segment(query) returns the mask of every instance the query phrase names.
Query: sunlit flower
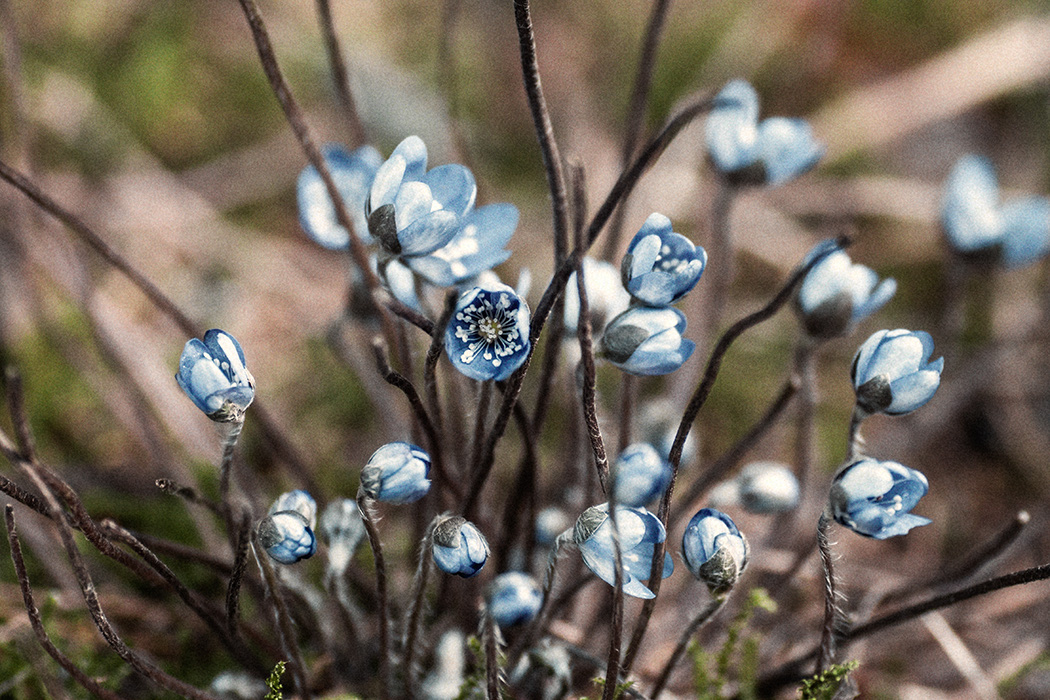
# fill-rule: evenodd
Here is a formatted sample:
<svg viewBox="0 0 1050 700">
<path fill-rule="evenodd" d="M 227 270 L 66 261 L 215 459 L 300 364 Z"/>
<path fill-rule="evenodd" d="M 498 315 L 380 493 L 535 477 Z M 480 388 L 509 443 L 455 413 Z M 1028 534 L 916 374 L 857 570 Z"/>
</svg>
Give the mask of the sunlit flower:
<svg viewBox="0 0 1050 700">
<path fill-rule="evenodd" d="M 892 415 L 904 414 L 919 408 L 932 398 L 939 385 L 944 363 L 943 357 L 931 362 L 930 357 L 933 351 L 933 340 L 927 332 L 898 329 L 893 331 L 882 330 L 875 333 L 860 347 L 852 363 L 851 376 L 859 408 L 870 414 L 881 412 Z"/>
<path fill-rule="evenodd" d="M 218 329 L 212 329 L 206 332 L 203 341 L 193 338 L 186 343 L 179 361 L 179 369 L 175 377 L 180 386 L 198 408 L 213 420 L 220 422 L 239 421 L 254 398 L 254 379 L 246 367 L 244 354 L 238 342 L 226 332 Z"/>
<path fill-rule="evenodd" d="M 447 325 L 445 338 L 446 352 L 454 367 L 467 376 L 478 381 L 506 379 L 523 364 L 529 353 L 530 312 L 526 302 L 507 285 L 494 284 L 489 286 L 476 287 L 462 294 L 457 302 L 454 314 Z"/>
<path fill-rule="evenodd" d="M 713 595 L 723 595 L 731 589 L 748 563 L 749 548 L 746 540 L 730 517 L 717 510 L 705 508 L 698 511 L 689 522 L 683 535 L 682 554 L 687 566 L 696 578 L 705 583 Z"/>
<path fill-rule="evenodd" d="M 500 203 L 489 205 L 472 210 L 464 216 L 458 231 L 448 243 L 430 254 L 405 258 L 406 264 L 416 273 L 432 284 L 443 287 L 456 286 L 502 263 L 511 255 L 504 247 L 512 236 L 517 226 L 519 215 L 517 208 L 511 204 Z"/>
<path fill-rule="evenodd" d="M 699 280 L 707 261 L 707 255 L 703 248 L 697 247 L 687 238 L 673 231 L 671 221 L 663 214 L 653 213 L 647 219 L 632 240 L 622 261 L 621 272 L 623 285 L 635 300 L 649 306 L 665 306 L 678 300 L 693 288 Z"/>
<path fill-rule="evenodd" d="M 619 533 L 623 572 L 623 590 L 625 594 L 646 599 L 655 597 L 651 590 L 640 582 L 650 577 L 655 544 L 665 541 L 666 533 L 664 526 L 656 516 L 644 509 L 623 506 L 616 508 L 616 522 Z M 615 585 L 615 553 L 612 522 L 608 513 L 608 504 L 602 504 L 587 509 L 577 520 L 574 528 L 573 539 L 580 551 L 584 562 L 593 573 L 611 585 Z M 669 554 L 665 552 L 662 579 L 673 573 L 673 562 Z"/>
<path fill-rule="evenodd" d="M 831 486 L 829 501 L 834 520 L 859 534 L 877 539 L 883 539 L 907 533 L 910 529 L 931 523 L 929 519 L 911 514 L 911 510 L 928 491 L 928 481 L 922 473 L 895 462 L 864 458 L 847 466 L 838 473 Z"/>
<path fill-rule="evenodd" d="M 716 168 L 729 183 L 740 185 L 781 184 L 811 169 L 824 153 L 824 146 L 814 139 L 810 125 L 805 120 L 774 117 L 758 122 L 759 106 L 758 95 L 750 84 L 742 80 L 733 80 L 716 95 L 716 104 L 706 121 L 706 141 L 710 157 Z"/>
<path fill-rule="evenodd" d="M 365 211 L 365 205 L 373 179 L 382 161 L 380 154 L 375 148 L 365 145 L 349 153 L 340 144 L 326 144 L 322 149 L 323 158 L 350 216 L 357 236 L 365 243 L 371 242 Z M 318 244 L 329 249 L 346 249 L 350 244 L 349 232 L 338 221 L 335 207 L 320 175 L 313 165 L 308 165 L 300 174 L 297 181 L 297 197 L 300 223 L 305 232 Z"/>
</svg>

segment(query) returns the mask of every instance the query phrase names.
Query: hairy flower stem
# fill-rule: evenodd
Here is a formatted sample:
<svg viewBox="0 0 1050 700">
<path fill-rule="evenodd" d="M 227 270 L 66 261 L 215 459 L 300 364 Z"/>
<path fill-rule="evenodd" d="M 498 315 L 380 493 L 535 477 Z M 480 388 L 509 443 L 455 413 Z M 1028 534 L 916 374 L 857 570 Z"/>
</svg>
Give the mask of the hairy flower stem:
<svg viewBox="0 0 1050 700">
<path fill-rule="evenodd" d="M 414 696 L 415 675 L 414 664 L 417 638 L 419 630 L 427 584 L 431 568 L 434 527 L 442 520 L 446 518 L 448 514 L 442 514 L 435 517 L 428 526 L 420 546 L 410 606 L 407 616 L 403 640 L 404 649 L 405 697 L 410 699 Z"/>
<path fill-rule="evenodd" d="M 344 57 L 336 34 L 329 0 L 316 0 L 321 31 L 325 43 L 332 75 L 340 105 L 342 106 L 349 133 L 349 145 L 353 148 L 363 145 L 367 139 L 364 127 L 359 115 L 354 97 L 350 87 L 349 76 Z"/>
<path fill-rule="evenodd" d="M 650 700 L 655 700 L 662 692 L 674 668 L 679 662 L 687 649 L 689 643 L 698 630 L 722 608 L 728 595 L 714 596 L 707 604 L 694 618 L 682 633 L 675 648 L 665 664 L 649 695 Z"/>
<path fill-rule="evenodd" d="M 374 503 L 360 488 L 356 499 L 374 557 L 376 574 L 377 610 L 379 621 L 379 655 L 380 697 L 384 700 L 390 697 L 390 667 L 389 614 L 387 598 L 387 578 L 381 543 L 375 523 Z"/>
<path fill-rule="evenodd" d="M 486 700 L 500 700 L 499 683 L 500 668 L 498 650 L 498 634 L 495 621 L 488 612 L 487 606 L 483 606 L 481 618 L 482 640 L 485 656 L 486 684 Z"/>
<path fill-rule="evenodd" d="M 260 541 L 258 526 L 253 528 L 251 548 L 268 594 L 272 602 L 275 625 L 278 633 L 278 639 L 282 652 L 286 657 L 297 693 L 307 700 L 311 697 L 306 676 L 306 668 L 298 649 L 292 621 L 279 579 Z"/>
<path fill-rule="evenodd" d="M 848 432 L 847 440 L 848 450 L 846 460 L 847 465 L 859 459 L 863 456 L 865 443 L 860 431 L 862 422 L 870 415 L 856 404 L 852 412 Z"/>
<path fill-rule="evenodd" d="M 233 459 L 236 446 L 244 425 L 244 415 L 231 422 L 225 424 L 226 434 L 223 441 L 220 468 L 220 504 L 231 545 L 236 551 L 235 522 L 235 517 L 233 505 L 231 501 L 231 494 Z"/>
<path fill-rule="evenodd" d="M 589 303 L 586 291 L 584 269 L 581 259 L 576 271 L 577 290 L 579 297 L 579 310 L 577 335 L 581 353 L 582 383 L 582 402 L 584 418 L 587 426 L 587 432 L 592 448 L 598 477 L 602 490 L 611 496 L 609 485 L 609 463 L 597 415 L 596 400 L 596 368 L 593 347 Z M 577 229 L 575 246 L 579 247 L 582 230 Z"/>
<path fill-rule="evenodd" d="M 817 540 L 823 571 L 824 595 L 824 619 L 822 627 L 819 655 L 816 664 L 815 673 L 820 673 L 827 669 L 834 661 L 841 613 L 838 602 L 837 584 L 833 566 L 833 555 L 829 538 L 831 519 L 825 511 L 819 518 L 817 529 Z"/>
<path fill-rule="evenodd" d="M 609 488 L 607 492 L 608 498 L 608 511 L 611 525 L 614 559 L 614 581 L 612 623 L 602 700 L 615 700 L 620 676 L 624 610 L 624 571 L 620 532 L 616 516 L 615 488 Z"/>
<path fill-rule="evenodd" d="M 843 248 L 849 240 L 841 237 L 836 243 L 798 266 L 784 285 L 764 307 L 740 319 L 724 332 L 712 351 L 703 376 L 684 413 L 667 460 L 672 464 L 672 476 L 660 502 L 658 517 L 666 527 L 685 442 L 699 412 L 706 402 L 719 373 L 722 362 L 732 343 L 747 330 L 770 318 L 788 302 L 807 273 L 830 253 Z M 629 674 L 652 615 L 662 582 L 664 543 L 656 543 L 654 547 L 653 562 L 648 584 L 655 597 L 645 601 L 624 660 L 624 673 Z"/>
</svg>

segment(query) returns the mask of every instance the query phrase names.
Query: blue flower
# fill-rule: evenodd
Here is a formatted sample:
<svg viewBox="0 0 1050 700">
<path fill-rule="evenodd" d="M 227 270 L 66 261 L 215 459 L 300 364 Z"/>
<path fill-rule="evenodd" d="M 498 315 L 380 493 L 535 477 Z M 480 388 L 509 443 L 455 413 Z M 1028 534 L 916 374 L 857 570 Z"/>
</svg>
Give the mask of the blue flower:
<svg viewBox="0 0 1050 700">
<path fill-rule="evenodd" d="M 705 508 L 698 511 L 689 522 L 683 535 L 682 552 L 687 566 L 696 578 L 706 584 L 713 595 L 720 595 L 729 591 L 742 573 L 748 561 L 749 549 L 746 539 L 729 516 L 715 509 Z"/>
<path fill-rule="evenodd" d="M 305 516 L 296 511 L 281 511 L 266 516 L 259 525 L 259 539 L 262 546 L 270 557 L 282 564 L 292 564 L 312 556 L 316 551 L 316 538 Z"/>
<path fill-rule="evenodd" d="M 410 136 L 401 142 L 386 161 L 379 167 L 373 180 L 366 208 L 369 230 L 389 255 L 410 257 L 430 254 L 448 244 L 458 233 L 464 222 L 464 217 L 473 209 L 476 195 L 476 183 L 470 170 L 459 164 L 444 165 L 427 171 L 427 152 L 425 144 L 418 136 Z"/>
<path fill-rule="evenodd" d="M 420 499 L 428 492 L 431 483 L 428 477 L 431 464 L 430 456 L 419 447 L 405 442 L 394 442 L 384 445 L 374 452 L 362 470 L 361 477 L 361 487 L 369 498 L 380 501 L 398 504 L 410 503 Z"/>
<path fill-rule="evenodd" d="M 696 344 L 682 336 L 686 326 L 686 317 L 676 308 L 631 307 L 607 324 L 601 343 L 603 356 L 623 371 L 630 374 L 646 376 L 667 374 L 679 368 L 693 353 Z"/>
<path fill-rule="evenodd" d="M 928 481 L 922 473 L 895 462 L 864 458 L 847 466 L 836 475 L 830 490 L 829 503 L 835 521 L 859 534 L 880 540 L 907 533 L 910 529 L 931 523 L 929 519 L 911 514 L 911 510 L 928 491 Z"/>
<path fill-rule="evenodd" d="M 473 577 L 483 568 L 489 555 L 489 547 L 485 538 L 475 525 L 460 516 L 450 516 L 437 523 L 434 528 L 432 553 L 435 564 L 444 572 L 467 578 Z"/>
<path fill-rule="evenodd" d="M 921 331 L 914 332 L 903 329 L 878 331 L 866 340 L 854 357 L 851 372 L 858 407 L 869 414 L 884 413 L 891 415 L 905 414 L 920 407 L 930 400 L 938 388 L 944 364 L 943 357 L 931 362 L 930 357 L 933 351 L 933 341 L 928 333 Z"/>
<path fill-rule="evenodd" d="M 687 238 L 673 231 L 671 221 L 663 214 L 653 213 L 646 220 L 631 242 L 621 264 L 622 284 L 634 299 L 643 304 L 651 306 L 665 306 L 678 300 L 691 290 L 699 280 L 707 261 L 707 255 L 703 248 L 698 248 Z"/>
<path fill-rule="evenodd" d="M 427 255 L 404 258 L 407 265 L 415 272 L 432 284 L 443 287 L 456 286 L 505 261 L 511 254 L 504 248 L 516 229 L 519 217 L 517 208 L 511 204 L 501 203 L 477 208 L 465 215 L 457 232 L 447 244 Z"/>
<path fill-rule="evenodd" d="M 671 464 L 659 454 L 653 446 L 647 443 L 636 443 L 628 446 L 618 457 L 612 471 L 617 504 L 628 506 L 639 507 L 643 506 L 662 494 L 669 484 L 671 476 Z"/>
<path fill-rule="evenodd" d="M 616 508 L 616 521 L 619 532 L 623 571 L 623 590 L 625 594 L 640 598 L 650 599 L 655 597 L 651 590 L 640 582 L 650 576 L 655 545 L 665 540 L 666 530 L 658 518 L 647 510 L 623 506 Z M 584 562 L 593 573 L 611 585 L 615 585 L 615 553 L 612 524 L 608 514 L 608 503 L 586 509 L 574 525 L 573 540 L 579 548 Z M 665 578 L 673 572 L 673 562 L 669 554 L 664 552 L 664 565 L 661 577 Z"/>
<path fill-rule="evenodd" d="M 620 271 L 611 263 L 584 256 L 583 263 L 585 289 L 593 328 L 597 332 L 604 327 L 607 321 L 626 310 L 630 303 L 631 297 L 624 288 Z M 577 332 L 580 308 L 578 287 L 576 274 L 574 271 L 567 282 L 564 294 L 564 324 L 567 331 L 573 334 Z"/>
<path fill-rule="evenodd" d="M 358 547 L 366 535 L 365 526 L 359 509 L 354 499 L 342 498 L 330 502 L 323 512 L 320 519 L 320 532 L 328 542 L 327 559 L 329 570 L 335 573 L 341 573 L 348 567 Z"/>
<path fill-rule="evenodd" d="M 379 151 L 370 146 L 363 146 L 350 153 L 340 144 L 327 144 L 322 147 L 322 155 L 350 216 L 357 236 L 365 243 L 371 242 L 365 211 L 365 205 L 373 179 L 382 161 Z M 328 249 L 346 249 L 350 244 L 350 234 L 338 221 L 335 207 L 320 175 L 313 165 L 308 165 L 300 174 L 297 181 L 297 197 L 300 223 L 304 231 L 318 244 Z"/>
<path fill-rule="evenodd" d="M 295 490 L 280 495 L 270 507 L 268 514 L 272 515 L 282 511 L 294 511 L 300 513 L 307 521 L 311 529 L 316 528 L 316 519 L 317 505 L 312 496 L 306 490 Z"/>
<path fill-rule="evenodd" d="M 987 159 L 972 154 L 961 158 L 953 168 L 946 183 L 942 202 L 941 217 L 943 229 L 949 244 L 956 252 L 969 257 L 998 259 L 1010 267 L 1025 265 L 1042 257 L 1050 250 L 1050 200 L 1044 197 L 1029 197 L 1000 205 L 998 184 L 994 168 Z"/>
<path fill-rule="evenodd" d="M 506 379 L 525 362 L 530 349 L 530 313 L 527 303 L 509 286 L 502 284 L 492 284 L 473 288 L 459 296 L 454 314 L 447 326 L 445 338 L 446 352 L 454 367 L 466 376 L 479 381 Z"/>
<path fill-rule="evenodd" d="M 536 514 L 534 526 L 535 541 L 538 545 L 545 546 L 553 545 L 558 536 L 573 526 L 573 522 L 565 511 L 555 506 L 551 506 L 541 510 Z"/>
<path fill-rule="evenodd" d="M 738 489 L 739 501 L 742 507 L 749 512 L 759 514 L 770 514 L 786 512 L 792 510 L 798 505 L 800 493 L 799 484 L 795 474 L 783 464 L 769 461 L 761 461 L 748 464 L 741 471 L 736 481 Z"/>
<path fill-rule="evenodd" d="M 541 607 L 543 596 L 540 587 L 534 578 L 521 572 L 511 571 L 499 575 L 486 587 L 485 599 L 489 616 L 502 628 L 517 626 L 531 621 L 538 613 Z"/>
<path fill-rule="evenodd" d="M 758 121 L 759 108 L 758 95 L 750 84 L 742 80 L 734 80 L 726 85 L 716 97 L 716 105 L 706 122 L 706 141 L 711 160 L 729 183 L 737 185 L 760 184 L 780 184 L 808 171 L 817 163 L 824 153 L 824 146 L 814 140 L 811 128 L 805 120 L 776 117 Z"/>
<path fill-rule="evenodd" d="M 880 283 L 876 273 L 863 265 L 853 264 L 848 254 L 840 249 L 829 254 L 809 270 L 799 289 L 795 299 L 795 308 L 805 330 L 811 337 L 826 339 L 845 335 L 860 321 L 878 310 L 892 297 L 896 290 L 896 282 L 892 279 L 885 279 Z M 816 250 L 823 251 L 823 244 L 819 244 Z"/>
<path fill-rule="evenodd" d="M 232 422 L 242 419 L 244 413 L 254 398 L 254 378 L 246 368 L 243 350 L 237 341 L 229 334 L 219 329 L 211 329 L 206 332 L 203 342 L 195 338 L 186 343 L 179 361 L 179 369 L 175 377 L 180 386 L 198 408 L 213 420 L 220 422 Z"/>
</svg>

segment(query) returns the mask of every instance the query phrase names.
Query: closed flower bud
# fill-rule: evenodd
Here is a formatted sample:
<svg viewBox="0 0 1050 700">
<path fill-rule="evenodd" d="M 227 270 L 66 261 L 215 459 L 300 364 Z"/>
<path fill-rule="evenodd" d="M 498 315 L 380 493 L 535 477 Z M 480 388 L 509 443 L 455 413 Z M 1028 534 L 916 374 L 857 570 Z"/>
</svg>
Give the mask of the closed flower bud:
<svg viewBox="0 0 1050 700">
<path fill-rule="evenodd" d="M 311 529 L 316 528 L 316 516 L 317 506 L 315 501 L 309 493 L 303 490 L 295 490 L 280 495 L 271 506 L 268 513 L 273 514 L 282 511 L 297 511 L 306 518 Z"/>
<path fill-rule="evenodd" d="M 459 516 L 451 516 L 437 523 L 433 531 L 433 559 L 438 568 L 447 573 L 469 578 L 478 573 L 483 567 L 489 555 L 489 547 L 485 538 L 475 525 Z"/>
<path fill-rule="evenodd" d="M 531 621 L 538 613 L 542 604 L 543 595 L 540 586 L 532 576 L 519 572 L 513 571 L 498 575 L 486 589 L 485 597 L 488 613 L 500 628 L 505 628 L 520 625 Z"/>
<path fill-rule="evenodd" d="M 787 512 L 797 507 L 799 500 L 799 486 L 797 478 L 789 468 L 777 462 L 762 461 L 749 464 L 742 469 L 737 479 L 739 500 L 742 507 L 749 512 L 759 514 L 773 514 Z"/>
<path fill-rule="evenodd" d="M 203 341 L 194 338 L 187 342 L 180 358 L 178 371 L 175 377 L 180 386 L 197 407 L 213 420 L 219 422 L 233 422 L 241 419 L 254 398 L 254 379 L 246 367 L 244 354 L 238 342 L 226 332 L 218 329 L 212 329 L 206 332 Z"/>
<path fill-rule="evenodd" d="M 259 526 L 259 540 L 266 553 L 276 561 L 283 564 L 292 564 L 312 556 L 316 551 L 316 539 L 307 519 L 297 511 L 281 511 L 264 517 Z"/>
<path fill-rule="evenodd" d="M 601 350 L 605 358 L 623 371 L 633 375 L 650 376 L 667 374 L 679 368 L 691 355 L 695 349 L 695 343 L 682 337 L 686 324 L 685 315 L 675 308 L 631 307 L 607 324 L 601 343 Z"/>
<path fill-rule="evenodd" d="M 682 552 L 687 566 L 696 578 L 706 584 L 713 595 L 721 595 L 730 591 L 747 565 L 749 552 L 747 541 L 732 520 L 725 514 L 710 508 L 705 508 L 698 511 L 689 522 L 683 535 Z"/>
<path fill-rule="evenodd" d="M 843 468 L 833 480 L 829 497 L 830 508 L 835 521 L 859 534 L 880 540 L 907 533 L 910 529 L 931 523 L 929 519 L 911 514 L 911 510 L 928 491 L 928 481 L 922 473 L 895 462 L 863 458 Z"/>
<path fill-rule="evenodd" d="M 380 447 L 369 459 L 361 473 L 361 487 L 369 498 L 380 501 L 398 504 L 410 503 L 420 499 L 427 493 L 430 487 L 429 472 L 431 461 L 429 455 L 419 447 L 405 442 L 393 442 Z"/>
<path fill-rule="evenodd" d="M 905 414 L 920 407 L 930 400 L 938 388 L 944 364 L 943 357 L 931 362 L 930 357 L 933 351 L 933 340 L 927 332 L 898 329 L 893 331 L 885 330 L 876 332 L 861 346 L 854 358 L 851 373 L 858 407 L 869 414 L 884 413 L 891 415 Z"/>
<path fill-rule="evenodd" d="M 328 504 L 320 518 L 320 531 L 328 544 L 327 555 L 329 568 L 335 572 L 345 571 L 358 547 L 366 535 L 365 526 L 359 509 L 354 499 L 337 499 Z"/>
</svg>

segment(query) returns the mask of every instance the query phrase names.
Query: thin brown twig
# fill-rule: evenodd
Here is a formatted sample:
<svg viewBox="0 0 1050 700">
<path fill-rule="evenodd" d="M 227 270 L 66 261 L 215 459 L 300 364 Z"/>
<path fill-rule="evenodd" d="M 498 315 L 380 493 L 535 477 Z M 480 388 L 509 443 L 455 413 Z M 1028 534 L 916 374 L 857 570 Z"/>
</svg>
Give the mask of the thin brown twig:
<svg viewBox="0 0 1050 700">
<path fill-rule="evenodd" d="M 349 141 L 350 146 L 355 148 L 366 143 L 367 138 L 350 85 L 349 74 L 335 29 L 329 0 L 316 0 L 322 37 L 325 44 L 336 92 L 343 110 L 350 136 Z"/>
<path fill-rule="evenodd" d="M 38 641 L 47 653 L 79 684 L 92 694 L 105 700 L 125 700 L 122 696 L 103 687 L 85 673 L 54 645 L 47 633 L 40 612 L 35 603 L 22 552 L 12 506 L 8 504 L 5 508 L 5 519 L 11 556 L 22 594 L 24 604 L 31 626 Z"/>
</svg>

